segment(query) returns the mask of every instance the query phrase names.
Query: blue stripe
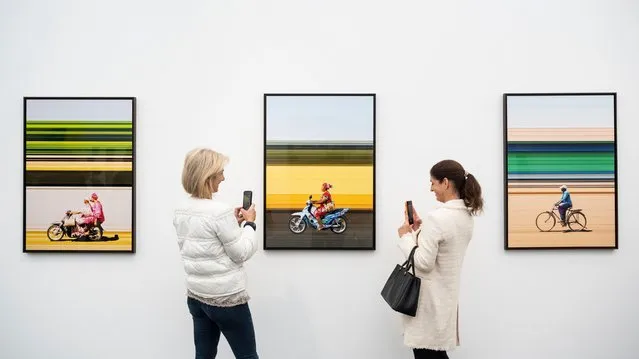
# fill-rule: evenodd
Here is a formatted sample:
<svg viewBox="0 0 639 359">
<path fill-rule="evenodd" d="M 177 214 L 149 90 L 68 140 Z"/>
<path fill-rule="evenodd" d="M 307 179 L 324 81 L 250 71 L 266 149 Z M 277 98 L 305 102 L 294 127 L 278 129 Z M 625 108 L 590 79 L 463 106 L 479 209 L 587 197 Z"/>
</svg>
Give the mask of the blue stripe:
<svg viewBox="0 0 639 359">
<path fill-rule="evenodd" d="M 528 175 L 548 175 L 557 174 L 566 175 L 575 174 L 586 175 L 584 174 L 593 175 L 607 175 L 614 174 L 614 171 L 549 171 L 537 172 L 515 171 L 508 171 L 509 176 L 511 174 L 519 175 L 523 174 Z"/>
</svg>

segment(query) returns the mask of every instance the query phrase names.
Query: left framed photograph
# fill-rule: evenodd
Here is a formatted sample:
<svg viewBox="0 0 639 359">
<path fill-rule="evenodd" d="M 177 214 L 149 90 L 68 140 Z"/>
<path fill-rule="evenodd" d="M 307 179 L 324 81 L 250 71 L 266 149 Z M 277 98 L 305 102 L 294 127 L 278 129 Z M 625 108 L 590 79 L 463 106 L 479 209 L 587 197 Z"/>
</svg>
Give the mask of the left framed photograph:
<svg viewBox="0 0 639 359">
<path fill-rule="evenodd" d="M 23 252 L 135 252 L 135 145 L 136 97 L 23 97 L 24 132 L 23 215 Z"/>
</svg>

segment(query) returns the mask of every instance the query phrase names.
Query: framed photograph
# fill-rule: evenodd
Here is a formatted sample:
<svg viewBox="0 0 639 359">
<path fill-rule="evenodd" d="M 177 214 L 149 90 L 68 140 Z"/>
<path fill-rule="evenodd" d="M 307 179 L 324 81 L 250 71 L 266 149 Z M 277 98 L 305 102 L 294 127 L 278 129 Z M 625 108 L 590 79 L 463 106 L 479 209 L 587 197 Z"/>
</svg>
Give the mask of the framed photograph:
<svg viewBox="0 0 639 359">
<path fill-rule="evenodd" d="M 135 97 L 25 97 L 23 101 L 24 111 L 24 185 L 23 217 L 24 221 L 23 252 L 135 252 Z"/>
<path fill-rule="evenodd" d="M 375 250 L 375 134 L 376 94 L 350 94 L 264 94 L 265 141 L 264 156 L 264 212 L 265 218 L 264 249 L 318 249 Z"/>
<path fill-rule="evenodd" d="M 505 220 L 505 249 L 555 249 L 618 248 L 617 213 L 617 153 L 616 130 L 616 93 L 508 93 L 503 95 L 504 117 Z"/>
</svg>

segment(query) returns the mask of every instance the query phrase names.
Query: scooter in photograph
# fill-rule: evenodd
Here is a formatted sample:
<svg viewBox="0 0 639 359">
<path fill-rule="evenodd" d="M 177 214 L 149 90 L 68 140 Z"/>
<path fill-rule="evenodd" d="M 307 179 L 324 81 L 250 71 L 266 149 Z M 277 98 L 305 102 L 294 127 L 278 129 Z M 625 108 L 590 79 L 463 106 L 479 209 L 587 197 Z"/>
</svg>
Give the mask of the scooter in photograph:
<svg viewBox="0 0 639 359">
<path fill-rule="evenodd" d="M 289 220 L 289 229 L 296 234 L 300 234 L 304 232 L 308 226 L 312 227 L 314 229 L 318 229 L 318 224 L 314 215 L 317 209 L 312 204 L 312 195 L 309 195 L 309 198 L 304 208 L 299 212 L 291 213 Z M 326 214 L 322 219 L 323 229 L 329 229 L 333 232 L 339 234 L 344 233 L 347 228 L 347 221 L 345 215 L 349 210 L 349 208 L 345 208 L 341 209 L 336 209 Z"/>
<path fill-rule="evenodd" d="M 77 225 L 76 218 L 69 209 L 67 211 L 61 221 L 55 222 L 52 223 L 47 230 L 47 236 L 50 241 L 60 241 L 65 235 L 71 239 L 81 239 L 71 236 Z M 95 241 L 102 239 L 103 234 L 103 230 L 100 224 L 96 226 L 91 224 L 82 236 L 81 238 L 86 238 Z"/>
</svg>

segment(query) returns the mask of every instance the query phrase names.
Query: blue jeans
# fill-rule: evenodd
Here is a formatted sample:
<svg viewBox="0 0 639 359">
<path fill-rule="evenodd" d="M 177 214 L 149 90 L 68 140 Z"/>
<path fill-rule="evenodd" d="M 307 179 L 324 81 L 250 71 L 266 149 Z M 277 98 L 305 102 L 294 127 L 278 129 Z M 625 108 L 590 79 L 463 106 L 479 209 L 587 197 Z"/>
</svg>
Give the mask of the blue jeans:
<svg viewBox="0 0 639 359">
<path fill-rule="evenodd" d="M 195 359 L 212 359 L 216 357 L 217 353 L 217 347 L 220 337 L 220 333 L 224 335 L 237 359 L 258 359 L 255 336 L 251 313 L 247 303 L 231 307 L 219 307 L 211 306 L 187 296 L 187 301 L 188 307 L 193 319 L 194 331 L 194 341 L 196 352 Z"/>
</svg>

